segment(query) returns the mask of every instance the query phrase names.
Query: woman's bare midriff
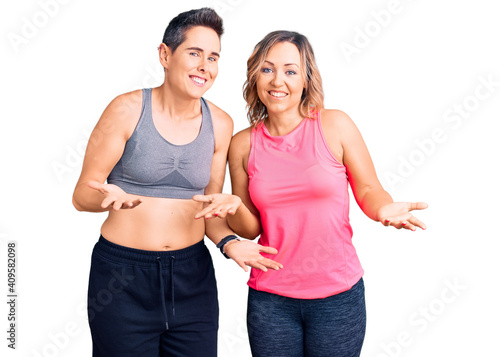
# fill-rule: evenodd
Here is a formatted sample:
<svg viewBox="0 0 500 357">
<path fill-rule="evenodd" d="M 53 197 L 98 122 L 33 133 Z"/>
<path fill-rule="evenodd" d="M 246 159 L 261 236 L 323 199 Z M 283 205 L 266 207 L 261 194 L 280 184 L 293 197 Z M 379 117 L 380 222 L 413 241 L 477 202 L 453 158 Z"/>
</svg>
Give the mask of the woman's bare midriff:
<svg viewBox="0 0 500 357">
<path fill-rule="evenodd" d="M 110 211 L 108 217 L 102 226 L 101 233 L 104 238 L 116 244 L 137 249 L 154 251 L 175 250 L 186 248 L 201 241 L 205 233 L 205 223 L 203 218 L 194 220 L 194 215 L 202 209 L 202 203 L 196 202 L 190 199 L 176 199 L 149 197 L 142 197 L 142 203 L 133 209 L 122 209 L 118 211 Z"/>
</svg>

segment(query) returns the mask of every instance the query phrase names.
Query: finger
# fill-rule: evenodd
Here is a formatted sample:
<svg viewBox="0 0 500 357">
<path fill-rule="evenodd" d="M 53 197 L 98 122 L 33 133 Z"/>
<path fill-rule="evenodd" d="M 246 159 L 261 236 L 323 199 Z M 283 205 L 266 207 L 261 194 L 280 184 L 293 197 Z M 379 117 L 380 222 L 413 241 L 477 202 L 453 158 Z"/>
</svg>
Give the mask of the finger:
<svg viewBox="0 0 500 357">
<path fill-rule="evenodd" d="M 397 219 L 397 217 L 393 218 L 388 219 L 388 223 L 387 226 L 391 226 L 397 229 L 400 229 L 404 227 L 403 223 L 406 224 L 404 219 Z"/>
<path fill-rule="evenodd" d="M 227 211 L 223 210 L 218 210 L 220 211 L 213 212 L 214 216 L 221 218 L 225 218 L 227 215 Z"/>
<path fill-rule="evenodd" d="M 267 272 L 268 270 L 264 265 L 256 261 L 246 261 L 245 264 L 254 268 L 262 270 L 262 271 Z"/>
<path fill-rule="evenodd" d="M 246 272 L 248 272 L 248 268 L 244 262 L 240 260 L 236 260 L 232 259 Z"/>
<path fill-rule="evenodd" d="M 425 224 L 417 218 L 413 216 L 408 220 L 413 226 L 418 227 L 424 230 L 427 228 Z"/>
<path fill-rule="evenodd" d="M 389 220 L 389 225 L 401 225 L 402 222 L 407 222 L 410 217 L 411 219 L 412 215 L 409 213 L 402 213 L 404 214 L 399 214 L 401 215 L 387 217 L 387 220 Z"/>
<path fill-rule="evenodd" d="M 415 210 L 419 210 L 426 209 L 428 206 L 428 204 L 424 202 L 410 202 L 409 204 L 408 202 L 408 207 L 409 211 Z"/>
<path fill-rule="evenodd" d="M 259 260 L 259 262 L 267 267 L 275 270 L 279 270 L 283 268 L 283 265 L 273 260 L 266 258 L 262 260 Z"/>
<path fill-rule="evenodd" d="M 109 208 L 109 207 L 116 199 L 115 197 L 109 196 L 102 201 L 101 206 L 104 209 Z"/>
<path fill-rule="evenodd" d="M 407 223 L 404 227 L 404 228 L 412 231 L 416 231 L 416 227 L 413 225 L 409 223 Z"/>
<path fill-rule="evenodd" d="M 198 219 L 204 216 L 207 218 L 207 215 L 211 212 L 213 207 L 211 206 L 209 206 L 199 212 L 195 215 L 195 219 Z"/>
<path fill-rule="evenodd" d="M 402 228 L 407 229 L 413 231 L 417 230 L 416 229 L 414 225 L 406 221 L 401 223 Z"/>
<path fill-rule="evenodd" d="M 383 219 L 382 222 L 383 225 L 386 226 L 390 226 L 391 220 L 389 219 Z"/>
<path fill-rule="evenodd" d="M 205 216 L 205 218 L 212 218 L 212 214 L 221 210 L 221 208 L 216 204 L 210 204 L 202 210 L 195 215 L 195 219 L 201 218 L 201 217 Z"/>
<path fill-rule="evenodd" d="M 143 201 L 140 199 L 135 199 L 137 200 L 129 201 L 125 201 L 122 206 L 121 209 L 131 209 L 137 207 Z"/>
<path fill-rule="evenodd" d="M 139 205 L 143 202 L 142 199 L 137 199 L 132 202 L 133 203 L 133 207 L 135 207 Z"/>
<path fill-rule="evenodd" d="M 274 255 L 278 253 L 277 249 L 272 247 L 263 246 L 259 245 L 259 251 L 265 253 L 269 254 L 273 254 Z"/>
<path fill-rule="evenodd" d="M 212 201 L 213 199 L 212 195 L 195 195 L 191 198 L 195 201 L 200 202 L 206 202 L 208 203 Z"/>
<path fill-rule="evenodd" d="M 403 226 L 401 222 L 395 223 L 397 222 L 392 222 L 390 225 L 397 229 L 399 229 L 403 228 Z"/>
<path fill-rule="evenodd" d="M 135 207 L 137 205 L 133 202 L 137 202 L 135 201 L 126 201 L 123 206 L 122 208 L 129 209 L 131 209 Z"/>
<path fill-rule="evenodd" d="M 216 218 L 218 217 L 217 213 L 216 215 L 215 212 L 211 211 L 213 212 L 210 212 L 206 214 L 205 213 L 205 217 L 204 215 L 205 219 L 209 219 Z"/>
<path fill-rule="evenodd" d="M 123 201 L 119 200 L 116 200 L 113 204 L 113 210 L 117 211 L 121 209 L 123 205 Z"/>
</svg>

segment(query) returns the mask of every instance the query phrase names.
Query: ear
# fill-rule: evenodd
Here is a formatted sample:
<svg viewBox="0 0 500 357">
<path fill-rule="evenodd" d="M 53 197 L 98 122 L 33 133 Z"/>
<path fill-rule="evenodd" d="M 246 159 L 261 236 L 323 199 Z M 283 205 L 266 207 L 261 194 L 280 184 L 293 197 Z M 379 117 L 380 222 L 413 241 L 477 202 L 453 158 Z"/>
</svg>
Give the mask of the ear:
<svg viewBox="0 0 500 357">
<path fill-rule="evenodd" d="M 168 68 L 168 64 L 170 60 L 171 55 L 171 51 L 169 47 L 165 44 L 163 43 L 162 42 L 158 48 L 159 54 L 159 59 L 162 66 L 166 69 Z"/>
</svg>

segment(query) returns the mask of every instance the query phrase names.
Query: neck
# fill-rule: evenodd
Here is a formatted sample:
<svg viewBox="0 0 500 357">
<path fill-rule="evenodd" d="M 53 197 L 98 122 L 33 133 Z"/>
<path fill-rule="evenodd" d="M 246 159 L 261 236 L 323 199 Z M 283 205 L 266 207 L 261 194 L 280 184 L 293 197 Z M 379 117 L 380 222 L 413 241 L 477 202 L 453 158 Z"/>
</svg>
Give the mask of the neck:
<svg viewBox="0 0 500 357">
<path fill-rule="evenodd" d="M 298 126 L 304 118 L 300 114 L 297 107 L 296 112 L 268 113 L 268 117 L 265 122 L 265 124 L 270 134 L 274 136 L 280 136 L 288 134 Z"/>
<path fill-rule="evenodd" d="M 196 99 L 179 96 L 174 90 L 164 83 L 159 87 L 155 88 L 153 91 L 154 100 L 156 109 L 174 119 L 179 120 L 190 118 L 199 115 L 201 110 L 200 105 L 200 100 Z"/>
</svg>

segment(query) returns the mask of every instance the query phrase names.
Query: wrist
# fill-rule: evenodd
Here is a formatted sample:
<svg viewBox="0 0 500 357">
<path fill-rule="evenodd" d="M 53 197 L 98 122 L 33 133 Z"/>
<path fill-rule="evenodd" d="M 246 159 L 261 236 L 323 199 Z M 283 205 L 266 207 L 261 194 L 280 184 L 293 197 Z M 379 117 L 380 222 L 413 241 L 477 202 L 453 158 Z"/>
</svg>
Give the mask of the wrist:
<svg viewBox="0 0 500 357">
<path fill-rule="evenodd" d="M 225 246 L 229 245 L 235 242 L 241 240 L 235 235 L 229 235 L 225 237 L 215 246 L 220 249 L 221 252 L 228 260 L 230 257 L 226 255 L 225 250 Z"/>
<path fill-rule="evenodd" d="M 224 245 L 222 249 L 223 250 L 223 254 L 226 255 L 227 249 L 230 246 L 234 243 L 236 243 L 240 241 L 241 239 L 239 238 L 237 238 L 229 241 L 225 244 Z"/>
</svg>

